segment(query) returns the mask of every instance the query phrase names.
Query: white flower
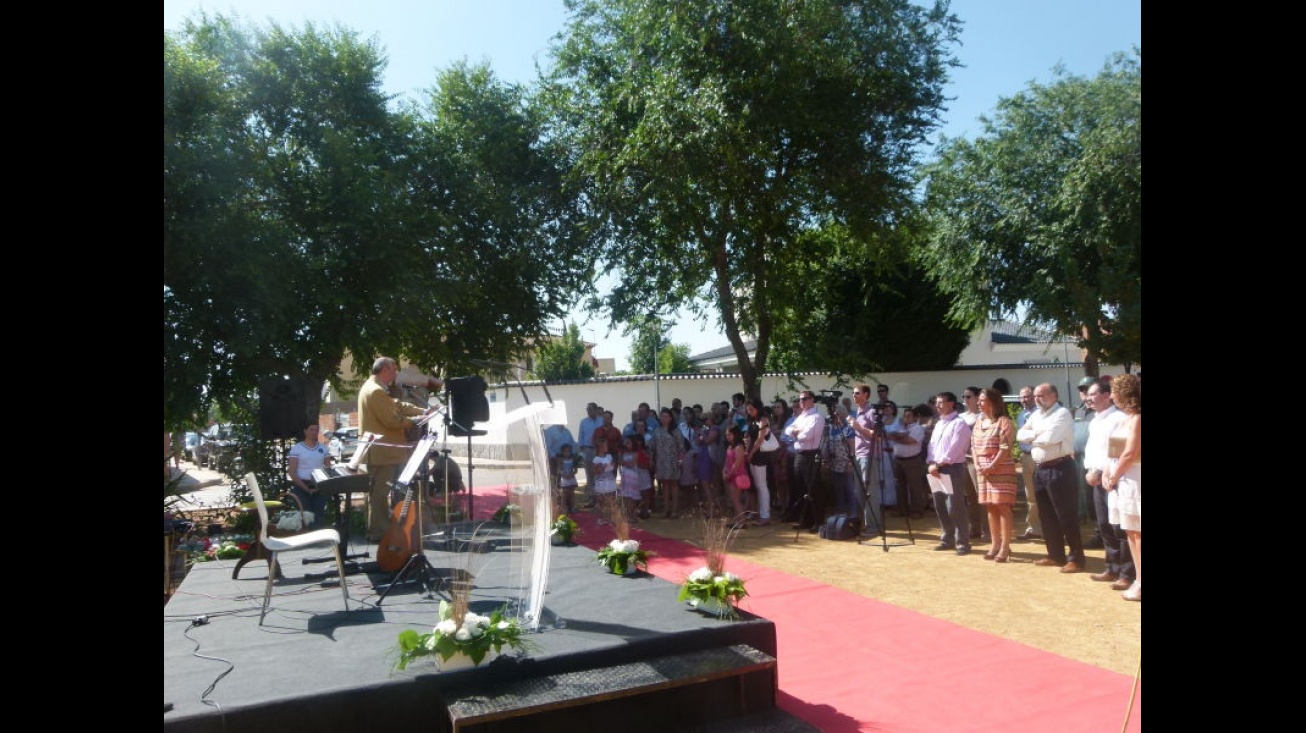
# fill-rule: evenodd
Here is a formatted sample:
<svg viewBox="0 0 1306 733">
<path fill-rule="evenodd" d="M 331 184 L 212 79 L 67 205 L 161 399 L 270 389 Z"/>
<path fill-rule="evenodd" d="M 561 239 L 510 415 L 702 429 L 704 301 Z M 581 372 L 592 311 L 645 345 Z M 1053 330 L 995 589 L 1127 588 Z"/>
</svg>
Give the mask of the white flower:
<svg viewBox="0 0 1306 733">
<path fill-rule="evenodd" d="M 458 628 L 456 622 L 452 619 L 444 619 L 437 624 L 435 628 L 436 633 L 442 635 L 446 636 L 454 634 Z"/>
<path fill-rule="evenodd" d="M 502 630 L 506 630 L 510 628 L 511 624 L 507 621 L 500 621 L 498 625 L 497 624 L 497 629 Z"/>
<path fill-rule="evenodd" d="M 723 575 L 727 582 L 731 583 L 739 581 L 739 577 L 736 575 L 727 571 Z"/>
<path fill-rule="evenodd" d="M 689 574 L 689 580 L 698 582 L 705 581 L 711 578 L 712 574 L 711 570 L 706 567 L 702 567 Z"/>
<path fill-rule="evenodd" d="M 454 635 L 454 638 L 458 641 L 467 641 L 472 638 L 472 634 L 464 627 L 459 629 Z"/>
</svg>

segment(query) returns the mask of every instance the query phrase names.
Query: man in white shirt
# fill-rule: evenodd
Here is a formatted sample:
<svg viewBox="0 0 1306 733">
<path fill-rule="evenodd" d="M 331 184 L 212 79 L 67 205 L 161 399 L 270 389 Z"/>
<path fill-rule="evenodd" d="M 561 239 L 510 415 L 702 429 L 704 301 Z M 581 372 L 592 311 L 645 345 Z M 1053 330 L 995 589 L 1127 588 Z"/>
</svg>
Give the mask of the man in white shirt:
<svg viewBox="0 0 1306 733">
<path fill-rule="evenodd" d="M 826 428 L 826 420 L 816 408 L 814 393 L 805 389 L 799 396 L 800 404 L 804 409 L 784 431 L 794 439 L 795 457 L 795 477 L 798 481 L 795 494 L 810 498 L 814 513 L 800 519 L 800 523 L 814 532 L 826 518 L 826 508 L 829 503 L 820 491 L 818 472 L 818 456 Z"/>
<path fill-rule="evenodd" d="M 966 456 L 967 479 L 966 492 L 967 505 L 972 535 L 972 539 L 979 539 L 983 542 L 990 542 L 988 523 L 983 514 L 984 510 L 979 504 L 977 491 L 978 479 L 974 458 L 968 445 Z M 975 386 L 969 386 L 962 391 L 959 407 L 959 416 L 973 430 L 980 415 L 979 396 L 981 389 Z"/>
<path fill-rule="evenodd" d="M 1042 539 L 1042 530 L 1035 493 L 1034 479 L 1036 470 L 1031 443 L 1019 442 L 1021 453 L 1021 478 L 1027 506 L 1027 528 L 1020 538 L 1026 540 Z M 1017 431 L 1025 426 L 1030 416 L 1038 409 L 1034 399 L 1034 387 L 1030 385 L 1021 388 L 1019 394 L 1022 408 L 1017 417 Z"/>
<path fill-rule="evenodd" d="M 924 427 L 920 425 L 914 408 L 908 407 L 903 410 L 898 429 L 886 434 L 893 445 L 893 470 L 897 486 L 902 488 L 899 507 L 913 519 L 922 518 L 929 492 L 925 477 Z"/>
<path fill-rule="evenodd" d="M 1089 385 L 1086 392 L 1086 401 L 1094 413 L 1088 428 L 1088 437 L 1084 453 L 1085 479 L 1092 488 L 1096 515 L 1096 524 L 1104 545 L 1106 568 L 1104 572 L 1091 575 L 1093 581 L 1113 583 L 1111 587 L 1126 590 L 1134 583 L 1135 571 L 1125 534 L 1120 525 L 1110 523 L 1110 506 L 1115 503 L 1114 492 L 1109 491 L 1102 480 L 1103 473 L 1110 467 L 1109 448 L 1109 436 L 1127 416 L 1114 406 L 1111 398 L 1109 378 L 1102 378 Z"/>
<path fill-rule="evenodd" d="M 1035 561 L 1035 565 L 1060 567 L 1062 573 L 1082 573 L 1086 563 L 1083 541 L 1079 526 L 1077 466 L 1074 457 L 1074 437 L 1073 418 L 1069 410 L 1060 404 L 1056 387 L 1048 382 L 1035 386 L 1034 396 L 1038 409 L 1017 433 L 1017 441 L 1031 443 L 1035 464 L 1035 489 L 1048 557 Z"/>
</svg>

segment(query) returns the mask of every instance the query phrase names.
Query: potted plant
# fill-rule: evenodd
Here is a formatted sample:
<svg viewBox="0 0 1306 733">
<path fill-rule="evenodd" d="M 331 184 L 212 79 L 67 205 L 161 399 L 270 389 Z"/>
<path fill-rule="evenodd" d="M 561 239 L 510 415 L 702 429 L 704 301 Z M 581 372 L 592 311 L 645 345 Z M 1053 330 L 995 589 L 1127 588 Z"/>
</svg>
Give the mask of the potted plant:
<svg viewBox="0 0 1306 733">
<path fill-rule="evenodd" d="M 574 538 L 578 536 L 580 532 L 579 525 L 573 520 L 565 514 L 560 514 L 552 525 L 550 533 L 551 543 L 555 545 L 562 545 L 569 546 L 573 544 Z"/>
<path fill-rule="evenodd" d="M 440 622 L 428 633 L 421 634 L 409 628 L 399 633 L 399 657 L 396 667 L 401 670 L 414 661 L 427 656 L 438 656 L 442 669 L 479 665 L 491 654 L 498 655 L 504 648 L 525 650 L 531 647 L 524 638 L 525 631 L 516 621 L 505 618 L 503 606 L 487 616 L 474 613 L 456 599 L 454 604 L 442 599 L 440 606 Z"/>
<path fill-rule="evenodd" d="M 492 517 L 492 521 L 504 524 L 510 524 L 513 516 L 520 513 L 520 507 L 514 504 L 505 502 L 495 513 Z"/>
<path fill-rule="evenodd" d="M 613 526 L 617 537 L 597 553 L 596 560 L 614 574 L 623 575 L 633 575 L 642 570 L 647 571 L 648 557 L 655 553 L 641 549 L 639 541 L 629 538 L 630 527 L 623 514 L 617 509 L 614 517 Z"/>
<path fill-rule="evenodd" d="M 748 595 L 744 581 L 738 576 L 725 570 L 729 546 L 738 531 L 729 521 L 709 513 L 703 517 L 703 541 L 706 557 L 706 565 L 693 571 L 680 586 L 678 601 L 687 603 L 695 609 L 724 618 L 734 619 L 738 617 L 736 606 L 741 599 Z"/>
</svg>

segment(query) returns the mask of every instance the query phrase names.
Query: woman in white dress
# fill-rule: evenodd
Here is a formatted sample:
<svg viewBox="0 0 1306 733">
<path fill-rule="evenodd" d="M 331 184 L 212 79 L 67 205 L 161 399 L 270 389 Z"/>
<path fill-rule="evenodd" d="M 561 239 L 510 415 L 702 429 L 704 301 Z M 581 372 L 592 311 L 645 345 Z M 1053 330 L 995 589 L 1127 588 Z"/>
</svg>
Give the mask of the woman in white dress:
<svg viewBox="0 0 1306 733">
<path fill-rule="evenodd" d="M 1107 487 L 1114 490 L 1117 498 L 1109 521 L 1119 524 L 1126 533 L 1136 570 L 1135 583 L 1121 595 L 1125 600 L 1141 602 L 1141 381 L 1136 375 L 1126 374 L 1112 379 L 1112 397 L 1116 406 L 1128 416 L 1120 422 L 1109 437 L 1109 454 L 1114 460 L 1104 477 Z"/>
</svg>

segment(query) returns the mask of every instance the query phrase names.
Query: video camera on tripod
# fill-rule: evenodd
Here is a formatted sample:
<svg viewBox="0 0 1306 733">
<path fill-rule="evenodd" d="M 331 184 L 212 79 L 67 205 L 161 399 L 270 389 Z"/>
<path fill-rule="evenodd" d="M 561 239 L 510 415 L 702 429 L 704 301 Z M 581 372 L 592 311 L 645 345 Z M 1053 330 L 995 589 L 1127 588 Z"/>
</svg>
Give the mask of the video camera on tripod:
<svg viewBox="0 0 1306 733">
<path fill-rule="evenodd" d="M 821 390 L 819 394 L 815 396 L 815 401 L 825 406 L 829 412 L 836 409 L 843 392 L 836 390 Z"/>
</svg>

